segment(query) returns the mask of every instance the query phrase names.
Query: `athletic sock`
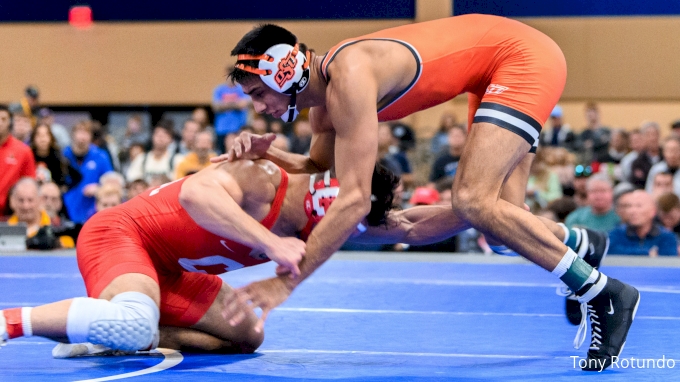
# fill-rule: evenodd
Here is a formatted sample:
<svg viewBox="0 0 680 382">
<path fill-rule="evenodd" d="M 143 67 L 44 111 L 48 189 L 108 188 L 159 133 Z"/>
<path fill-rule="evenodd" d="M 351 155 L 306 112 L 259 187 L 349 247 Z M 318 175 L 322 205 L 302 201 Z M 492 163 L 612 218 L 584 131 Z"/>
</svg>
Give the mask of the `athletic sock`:
<svg viewBox="0 0 680 382">
<path fill-rule="evenodd" d="M 5 317 L 6 324 L 6 328 L 9 339 L 20 337 L 31 337 L 33 333 L 32 331 L 31 316 L 32 308 L 26 307 L 22 308 L 15 308 L 4 310 L 2 311 Z"/>
<path fill-rule="evenodd" d="M 557 224 L 562 227 L 563 231 L 564 229 L 565 237 L 563 243 L 573 250 L 578 251 L 580 245 L 581 239 L 581 234 L 580 230 L 572 228 L 568 228 L 567 226 L 562 223 Z"/>
<path fill-rule="evenodd" d="M 572 291 L 578 291 L 585 285 L 589 283 L 594 283 L 598 278 L 600 273 L 577 255 L 572 248 L 568 248 L 567 252 L 552 273 L 562 280 Z"/>
</svg>

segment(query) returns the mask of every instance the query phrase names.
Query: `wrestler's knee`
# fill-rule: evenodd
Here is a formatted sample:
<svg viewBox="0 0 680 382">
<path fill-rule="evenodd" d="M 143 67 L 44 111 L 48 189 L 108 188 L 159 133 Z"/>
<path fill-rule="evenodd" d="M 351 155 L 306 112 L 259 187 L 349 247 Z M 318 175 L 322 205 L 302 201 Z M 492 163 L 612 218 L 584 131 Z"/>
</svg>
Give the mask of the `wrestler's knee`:
<svg viewBox="0 0 680 382">
<path fill-rule="evenodd" d="M 491 216 L 493 212 L 495 197 L 489 194 L 482 188 L 473 186 L 462 185 L 453 187 L 452 194 L 452 198 L 453 210 L 458 216 L 474 225 L 480 222 L 488 220 Z"/>
</svg>

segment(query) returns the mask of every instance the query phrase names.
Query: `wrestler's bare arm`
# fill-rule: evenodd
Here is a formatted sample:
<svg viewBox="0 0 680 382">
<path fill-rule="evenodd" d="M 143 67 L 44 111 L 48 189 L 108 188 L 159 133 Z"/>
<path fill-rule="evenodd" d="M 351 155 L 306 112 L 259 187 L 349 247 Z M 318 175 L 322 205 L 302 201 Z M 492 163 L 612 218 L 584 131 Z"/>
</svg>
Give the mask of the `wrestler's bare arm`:
<svg viewBox="0 0 680 382">
<path fill-rule="evenodd" d="M 292 271 L 294 275 L 300 274 L 297 265 L 304 253 L 305 243 L 295 238 L 280 238 L 272 233 L 244 210 L 247 201 L 259 197 L 272 199 L 276 191 L 265 171 L 251 161 L 244 161 L 237 163 L 228 163 L 211 166 L 195 174 L 184 182 L 179 197 L 180 202 L 191 218 L 201 227 L 214 234 L 240 243 L 254 249 L 264 252 L 270 259 Z M 239 167 L 236 171 L 230 172 L 226 170 L 230 167 Z M 272 195 L 257 195 L 268 192 Z M 236 177 L 248 180 L 238 181 Z"/>
<path fill-rule="evenodd" d="M 418 206 L 399 211 L 393 211 L 388 215 L 386 226 L 370 226 L 367 231 L 359 236 L 351 239 L 352 242 L 362 243 L 389 244 L 403 243 L 413 245 L 425 245 L 435 243 L 448 238 L 458 233 L 462 230 L 468 228 L 467 224 L 463 223 L 453 212 L 450 206 L 437 205 L 439 206 Z"/>
</svg>

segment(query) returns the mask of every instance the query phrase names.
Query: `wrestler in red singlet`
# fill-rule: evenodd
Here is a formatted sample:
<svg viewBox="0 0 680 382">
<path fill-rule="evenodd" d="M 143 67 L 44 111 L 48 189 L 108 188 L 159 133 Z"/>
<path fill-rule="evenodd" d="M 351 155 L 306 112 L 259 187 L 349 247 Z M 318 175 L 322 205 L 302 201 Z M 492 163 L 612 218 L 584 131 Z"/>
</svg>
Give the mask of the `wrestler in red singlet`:
<svg viewBox="0 0 680 382">
<path fill-rule="evenodd" d="M 88 296 L 97 298 L 106 286 L 118 276 L 128 273 L 140 273 L 148 276 L 159 282 L 161 294 L 161 325 L 190 326 L 196 323 L 207 311 L 216 297 L 223 281 L 215 275 L 270 261 L 267 257 L 241 244 L 215 235 L 197 225 L 180 204 L 179 194 L 186 177 L 146 192 L 120 206 L 97 213 L 83 228 L 77 246 L 78 264 L 86 285 Z M 281 168 L 281 179 L 269 213 L 260 223 L 269 230 L 276 222 L 287 190 L 288 176 Z"/>
</svg>

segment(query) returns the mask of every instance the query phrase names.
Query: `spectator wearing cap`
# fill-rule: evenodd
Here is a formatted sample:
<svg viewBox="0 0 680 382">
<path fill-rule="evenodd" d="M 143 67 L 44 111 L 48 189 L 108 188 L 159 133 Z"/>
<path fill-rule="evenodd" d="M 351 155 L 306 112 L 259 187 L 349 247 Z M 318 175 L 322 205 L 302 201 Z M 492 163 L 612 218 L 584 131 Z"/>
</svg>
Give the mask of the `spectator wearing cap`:
<svg viewBox="0 0 680 382">
<path fill-rule="evenodd" d="M 411 252 L 457 252 L 457 237 L 453 236 L 439 242 L 426 245 L 407 245 L 401 244 L 402 248 Z M 440 204 L 441 200 L 440 196 L 437 190 L 429 187 L 418 187 L 414 190 L 409 202 L 413 206 L 431 205 Z"/>
<path fill-rule="evenodd" d="M 450 128 L 448 132 L 448 150 L 442 152 L 435 160 L 432 167 L 429 179 L 430 182 L 435 182 L 444 177 L 454 177 L 464 148 L 467 136 L 467 132 L 465 126 L 457 125 Z"/>
<path fill-rule="evenodd" d="M 631 164 L 630 178 L 627 180 L 637 188 L 645 188 L 646 184 L 651 168 L 662 160 L 662 153 L 660 145 L 660 136 L 659 125 L 655 122 L 645 122 L 641 129 L 645 147 L 644 149 Z"/>
<path fill-rule="evenodd" d="M 653 191 L 654 180 L 657 174 L 662 173 L 669 173 L 672 177 L 672 191 L 680 196 L 680 137 L 672 135 L 665 140 L 663 147 L 663 152 L 664 160 L 659 162 L 652 166 L 647 177 L 645 189 L 650 195 Z"/>
<path fill-rule="evenodd" d="M 569 228 L 577 226 L 604 232 L 609 232 L 615 228 L 620 223 L 620 219 L 614 210 L 613 199 L 613 187 L 611 181 L 607 175 L 603 174 L 598 174 L 589 178 L 587 182 L 587 196 L 588 206 L 579 208 L 567 216 L 565 223 Z"/>
<path fill-rule="evenodd" d="M 63 148 L 68 147 L 71 143 L 71 139 L 69 134 L 67 130 L 63 125 L 56 122 L 54 114 L 52 110 L 48 108 L 41 108 L 38 112 L 39 118 L 38 123 L 42 123 L 48 125 L 51 131 L 58 143 L 59 147 Z"/>
<path fill-rule="evenodd" d="M 19 180 L 12 189 L 10 196 L 10 205 L 14 213 L 7 221 L 9 225 L 17 225 L 23 222 L 27 227 L 27 247 L 37 249 L 72 248 L 75 246 L 72 238 L 68 236 L 57 237 L 54 233 L 50 217 L 42 206 L 39 190 L 39 186 L 35 179 L 26 177 Z"/>
<path fill-rule="evenodd" d="M 562 147 L 573 152 L 576 139 L 575 135 L 568 124 L 563 124 L 563 111 L 561 106 L 556 105 L 550 114 L 549 123 L 549 128 L 542 130 L 539 139 L 542 146 Z"/>
<path fill-rule="evenodd" d="M 226 148 L 222 146 L 224 141 L 224 137 L 228 134 L 238 131 L 240 127 L 246 124 L 248 116 L 248 108 L 252 102 L 249 96 L 244 93 L 240 85 L 232 83 L 230 81 L 221 84 L 216 87 L 213 92 L 212 103 L 212 109 L 215 115 L 215 131 L 218 143 L 218 150 L 224 154 Z"/>
<path fill-rule="evenodd" d="M 23 177 L 35 177 L 35 163 L 33 155 L 29 147 L 15 138 L 10 133 L 10 126 L 11 116 L 7 107 L 0 104 L 0 167 L 2 170 L 0 172 L 0 216 L 6 215 L 6 207 L 8 194 L 11 188 L 17 181 Z"/>
<path fill-rule="evenodd" d="M 174 133 L 171 126 L 165 120 L 161 120 L 156 126 L 153 131 L 152 138 L 152 146 L 150 151 L 136 157 L 131 163 L 126 174 L 126 178 L 128 182 L 138 179 L 143 179 L 150 183 L 152 178 L 156 175 L 164 175 L 172 181 L 175 177 L 175 170 L 182 159 L 182 155 L 168 150 L 174 139 Z"/>
<path fill-rule="evenodd" d="M 429 187 L 417 187 L 414 191 L 409 201 L 412 206 L 423 205 L 430 205 L 437 204 L 440 200 L 440 196 L 437 190 Z"/>
<path fill-rule="evenodd" d="M 192 144 L 193 150 L 186 155 L 182 161 L 178 164 L 176 174 L 176 179 L 195 173 L 210 165 L 210 159 L 216 155 L 213 149 L 213 134 L 208 131 L 203 131 L 196 134 L 194 138 L 194 143 Z"/>
<path fill-rule="evenodd" d="M 91 215 L 94 210 L 95 202 L 95 195 L 99 187 L 99 180 L 102 175 L 113 170 L 108 156 L 92 143 L 92 122 L 84 120 L 78 123 L 72 128 L 72 144 L 64 150 L 64 156 L 72 167 L 80 173 L 82 179 L 64 194 L 64 203 L 71 221 L 82 225 Z"/>
<path fill-rule="evenodd" d="M 20 104 L 24 114 L 29 120 L 32 126 L 36 126 L 38 121 L 37 117 L 37 113 L 39 106 L 39 98 L 40 96 L 38 88 L 36 86 L 30 85 L 25 88 L 24 95 L 20 100 Z"/>
<path fill-rule="evenodd" d="M 610 242 L 609 253 L 621 255 L 666 256 L 678 256 L 677 241 L 675 235 L 660 224 L 654 221 L 656 214 L 656 207 L 652 196 L 643 190 L 635 190 L 630 197 L 630 206 L 627 212 L 627 223 L 616 228 L 609 234 Z"/>
</svg>

